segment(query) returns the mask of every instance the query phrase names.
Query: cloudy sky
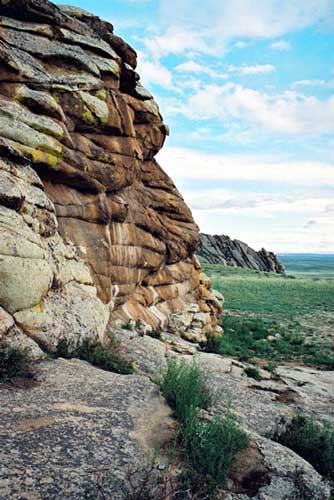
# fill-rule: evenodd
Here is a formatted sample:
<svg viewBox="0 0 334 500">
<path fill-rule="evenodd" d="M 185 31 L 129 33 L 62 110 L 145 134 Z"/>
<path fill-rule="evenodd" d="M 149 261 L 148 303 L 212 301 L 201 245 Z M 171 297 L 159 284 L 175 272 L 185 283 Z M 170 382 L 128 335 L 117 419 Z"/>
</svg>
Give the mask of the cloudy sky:
<svg viewBox="0 0 334 500">
<path fill-rule="evenodd" d="M 114 24 L 116 33 L 124 37 L 137 50 L 139 57 L 138 69 L 144 84 L 156 97 L 166 122 L 170 126 L 171 135 L 158 158 L 163 167 L 171 176 L 189 204 L 202 231 L 217 234 L 226 234 L 245 241 L 257 249 L 263 246 L 277 252 L 334 252 L 334 0 L 153 0 L 71 0 L 71 3 L 96 13 Z"/>
</svg>

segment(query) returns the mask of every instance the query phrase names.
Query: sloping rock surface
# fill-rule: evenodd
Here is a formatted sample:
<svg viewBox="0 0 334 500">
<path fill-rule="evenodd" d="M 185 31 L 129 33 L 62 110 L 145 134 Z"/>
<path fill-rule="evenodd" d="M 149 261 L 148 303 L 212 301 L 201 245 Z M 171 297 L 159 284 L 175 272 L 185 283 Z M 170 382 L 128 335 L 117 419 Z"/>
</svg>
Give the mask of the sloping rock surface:
<svg viewBox="0 0 334 500">
<path fill-rule="evenodd" d="M 224 235 L 210 235 L 201 233 L 199 246 L 196 251 L 197 255 L 204 259 L 206 262 L 214 264 L 222 264 L 230 266 L 248 268 L 268 272 L 284 274 L 285 270 L 284 266 L 273 252 L 269 252 L 263 248 L 259 251 L 255 251 L 245 243 L 238 240 L 233 240 L 229 237 Z"/>
<path fill-rule="evenodd" d="M 309 498 L 313 500 L 330 500 L 330 488 L 312 466 L 291 450 L 270 439 L 278 420 L 291 418 L 298 410 L 321 420 L 334 421 L 334 372 L 318 372 L 312 369 L 280 366 L 277 371 L 279 377 L 271 378 L 271 374 L 261 369 L 261 380 L 256 381 L 246 376 L 244 364 L 232 359 L 196 351 L 195 345 L 170 334 L 162 334 L 163 341 L 127 331 L 119 331 L 119 340 L 123 339 L 123 353 L 133 360 L 141 375 L 119 375 L 104 371 L 78 360 L 49 360 L 38 364 L 38 383 L 29 389 L 15 389 L 11 386 L 0 385 L 1 424 L 0 429 L 0 498 L 6 500 L 82 499 L 86 483 L 104 475 L 123 478 L 129 468 L 136 470 L 147 464 L 157 442 L 173 442 L 176 426 L 170 410 L 160 395 L 158 388 L 149 378 L 158 375 L 166 366 L 166 360 L 172 356 L 190 364 L 195 359 L 199 366 L 209 374 L 208 383 L 219 396 L 218 412 L 225 413 L 229 407 L 250 437 L 250 446 L 239 455 L 232 469 L 223 498 L 230 500 L 279 500 Z M 202 418 L 212 418 L 212 413 L 206 411 Z"/>
<path fill-rule="evenodd" d="M 0 0 L 0 306 L 15 318 L 16 326 L 45 349 L 49 350 L 70 331 L 73 337 L 102 337 L 107 321 L 141 319 L 153 327 L 166 327 L 172 314 L 182 311 L 186 305 L 195 304 L 205 316 L 200 335 L 215 329 L 220 307 L 203 279 L 193 256 L 199 237 L 198 229 L 188 208 L 173 183 L 154 159 L 168 132 L 152 95 L 143 88 L 136 72 L 136 52 L 114 33 L 112 25 L 76 7 L 58 7 L 46 0 Z"/>
<path fill-rule="evenodd" d="M 174 425 L 170 417 L 171 411 L 160 395 L 156 385 L 140 375 L 118 375 L 95 368 L 87 363 L 76 360 L 67 361 L 59 359 L 55 361 L 46 361 L 39 365 L 39 384 L 28 390 L 15 390 L 0 387 L 1 424 L 0 429 L 0 498 L 4 500 L 32 499 L 36 500 L 83 499 L 87 483 L 95 480 L 98 475 L 107 471 L 120 479 L 125 475 L 128 468 L 139 468 L 148 461 L 156 439 Z"/>
</svg>

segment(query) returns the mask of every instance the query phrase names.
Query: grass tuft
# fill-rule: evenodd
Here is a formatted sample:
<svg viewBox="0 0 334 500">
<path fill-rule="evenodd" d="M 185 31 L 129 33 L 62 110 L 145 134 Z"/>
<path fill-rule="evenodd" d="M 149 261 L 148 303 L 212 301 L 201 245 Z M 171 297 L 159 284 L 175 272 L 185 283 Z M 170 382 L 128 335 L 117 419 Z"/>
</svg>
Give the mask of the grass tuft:
<svg viewBox="0 0 334 500">
<path fill-rule="evenodd" d="M 3 343 L 0 347 L 0 381 L 7 381 L 15 377 L 24 377 L 31 374 L 31 362 L 28 349 L 25 349 L 7 345 Z"/>
<path fill-rule="evenodd" d="M 261 378 L 259 370 L 255 367 L 246 367 L 245 370 L 244 370 L 247 376 L 256 380 L 260 380 Z"/>
<path fill-rule="evenodd" d="M 76 358 L 84 360 L 104 370 L 122 374 L 132 374 L 134 370 L 132 364 L 119 354 L 118 349 L 119 346 L 115 340 L 111 340 L 110 345 L 104 346 L 97 342 L 92 340 L 86 339 L 76 346 L 75 347 L 68 341 L 65 339 L 59 342 L 55 355 L 57 357 L 68 359 Z"/>
<path fill-rule="evenodd" d="M 181 421 L 180 439 L 186 461 L 193 471 L 197 484 L 199 475 L 206 484 L 209 490 L 213 492 L 218 488 L 225 485 L 229 469 L 239 451 L 248 446 L 248 437 L 238 426 L 230 414 L 223 417 L 218 415 L 214 417 L 205 418 L 201 411 L 209 409 L 215 402 L 215 396 L 209 392 L 207 377 L 195 363 L 186 365 L 171 359 L 168 364 L 168 368 L 161 382 L 162 393 L 174 410 L 177 417 Z"/>
<path fill-rule="evenodd" d="M 174 409 L 176 417 L 184 424 L 190 418 L 192 418 L 194 413 L 199 409 L 208 409 L 214 402 L 214 396 L 210 394 L 207 388 L 207 375 L 202 372 L 198 366 L 194 363 L 190 365 L 183 364 L 175 360 L 170 360 L 168 364 L 167 370 L 161 382 L 161 387 L 163 395 L 168 403 Z"/>
<path fill-rule="evenodd" d="M 291 449 L 311 464 L 322 475 L 334 481 L 334 427 L 329 423 L 322 424 L 310 417 L 299 415 L 294 417 L 288 425 L 282 428 L 282 424 L 279 423 L 273 437 L 274 440 Z"/>
</svg>

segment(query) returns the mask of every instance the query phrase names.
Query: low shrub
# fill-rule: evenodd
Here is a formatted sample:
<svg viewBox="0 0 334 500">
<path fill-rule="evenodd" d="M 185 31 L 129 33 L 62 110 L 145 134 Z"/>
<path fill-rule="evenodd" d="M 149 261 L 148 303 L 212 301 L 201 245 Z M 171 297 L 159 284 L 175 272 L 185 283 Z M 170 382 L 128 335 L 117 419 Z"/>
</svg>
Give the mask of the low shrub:
<svg viewBox="0 0 334 500">
<path fill-rule="evenodd" d="M 246 367 L 244 371 L 248 377 L 252 378 L 256 380 L 260 380 L 261 379 L 259 370 L 255 367 Z"/>
<path fill-rule="evenodd" d="M 57 357 L 68 359 L 76 358 L 84 360 L 104 370 L 122 374 L 132 374 L 134 370 L 132 364 L 119 354 L 118 349 L 119 346 L 116 341 L 111 339 L 109 345 L 104 346 L 97 342 L 92 340 L 86 339 L 74 347 L 70 342 L 65 339 L 59 342 L 55 355 Z"/>
<path fill-rule="evenodd" d="M 205 420 L 198 417 L 189 420 L 183 431 L 184 446 L 187 457 L 195 471 L 205 477 L 213 487 L 218 486 L 224 486 L 230 468 L 233 463 L 238 452 L 247 447 L 249 441 L 247 436 L 237 425 L 234 419 L 229 415 L 223 417 L 217 416 L 210 420 Z"/>
<path fill-rule="evenodd" d="M 151 330 L 153 331 L 147 331 L 147 335 L 155 339 L 161 339 L 162 334 L 161 330 L 155 329 Z"/>
<path fill-rule="evenodd" d="M 31 366 L 31 362 L 29 354 L 29 350 L 4 344 L 0 345 L 0 381 L 6 381 L 12 378 L 17 377 L 24 377 L 32 375 Z"/>
<path fill-rule="evenodd" d="M 264 367 L 265 370 L 271 373 L 274 373 L 277 367 L 278 366 L 274 363 L 270 362 L 268 362 Z"/>
<path fill-rule="evenodd" d="M 326 352 L 322 352 L 316 351 L 309 356 L 312 364 L 328 370 L 334 370 L 334 354 L 333 354 Z"/>
<path fill-rule="evenodd" d="M 273 437 L 274 440 L 291 449 L 311 464 L 322 475 L 334 481 L 334 427 L 330 423 L 320 424 L 311 417 L 299 415 L 293 418 L 290 423 L 286 426 L 279 422 Z"/>
<path fill-rule="evenodd" d="M 199 481 L 197 476 L 200 476 L 206 487 L 213 495 L 215 490 L 225 484 L 229 469 L 239 451 L 248 446 L 248 437 L 239 427 L 230 414 L 223 417 L 218 415 L 214 417 L 204 418 L 201 411 L 209 409 L 215 402 L 216 398 L 208 389 L 208 382 L 206 374 L 194 363 L 189 366 L 173 360 L 168 362 L 168 367 L 161 382 L 162 393 L 175 412 L 176 417 L 180 420 L 181 424 L 179 437 L 185 461 L 193 472 L 188 475 L 196 478 L 196 485 Z"/>
</svg>

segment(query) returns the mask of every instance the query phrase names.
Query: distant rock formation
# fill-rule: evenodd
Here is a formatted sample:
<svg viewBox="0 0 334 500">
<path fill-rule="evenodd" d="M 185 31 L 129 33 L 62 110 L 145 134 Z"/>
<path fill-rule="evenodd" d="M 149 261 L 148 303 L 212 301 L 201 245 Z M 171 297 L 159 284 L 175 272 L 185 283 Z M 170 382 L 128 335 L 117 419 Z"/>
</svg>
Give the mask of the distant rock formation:
<svg viewBox="0 0 334 500">
<path fill-rule="evenodd" d="M 284 266 L 273 252 L 269 252 L 263 248 L 258 252 L 254 250 L 245 243 L 238 240 L 233 240 L 229 237 L 225 235 L 210 235 L 201 233 L 200 242 L 196 252 L 199 257 L 203 258 L 206 262 L 214 264 L 222 264 L 230 266 L 248 268 L 268 272 L 284 274 L 285 270 Z"/>
<path fill-rule="evenodd" d="M 193 255 L 200 237 L 191 213 L 172 181 L 154 159 L 168 132 L 152 95 L 143 88 L 136 70 L 136 52 L 114 33 L 112 25 L 76 7 L 57 6 L 46 0 L 0 0 L 0 336 L 26 337 L 44 350 L 52 350 L 60 339 L 70 336 L 76 339 L 89 336 L 102 339 L 107 324 L 115 321 L 142 320 L 154 328 L 167 328 L 171 317 L 190 307 L 193 315 L 183 334 L 194 338 L 193 319 L 196 340 L 202 340 L 206 333 L 216 329 L 220 308 Z"/>
</svg>

